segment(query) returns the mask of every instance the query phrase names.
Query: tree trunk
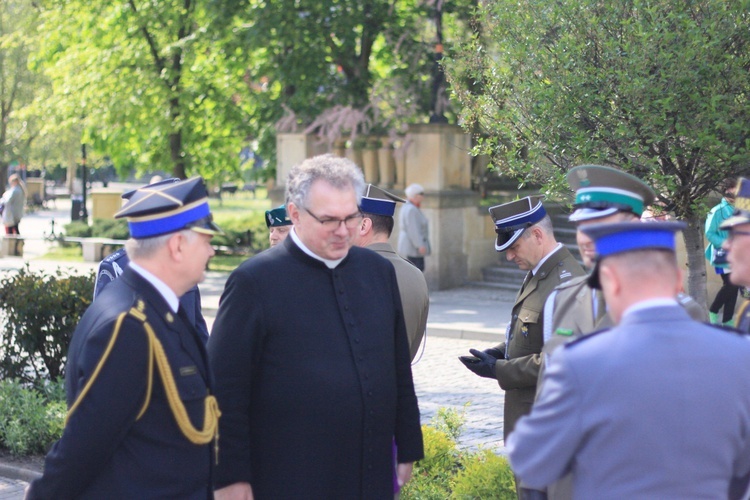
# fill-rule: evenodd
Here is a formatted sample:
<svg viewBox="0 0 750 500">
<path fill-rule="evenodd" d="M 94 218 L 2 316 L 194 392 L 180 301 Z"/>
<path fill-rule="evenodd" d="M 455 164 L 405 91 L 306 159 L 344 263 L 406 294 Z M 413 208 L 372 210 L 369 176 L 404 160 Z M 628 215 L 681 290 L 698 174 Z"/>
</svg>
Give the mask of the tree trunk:
<svg viewBox="0 0 750 500">
<path fill-rule="evenodd" d="M 683 237 L 686 247 L 688 274 L 688 287 L 687 292 L 693 299 L 705 308 L 707 307 L 707 292 L 706 285 L 707 281 L 706 270 L 706 262 L 704 254 L 704 244 L 703 221 L 694 215 L 682 220 L 688 223 L 688 227 L 683 232 Z"/>
</svg>

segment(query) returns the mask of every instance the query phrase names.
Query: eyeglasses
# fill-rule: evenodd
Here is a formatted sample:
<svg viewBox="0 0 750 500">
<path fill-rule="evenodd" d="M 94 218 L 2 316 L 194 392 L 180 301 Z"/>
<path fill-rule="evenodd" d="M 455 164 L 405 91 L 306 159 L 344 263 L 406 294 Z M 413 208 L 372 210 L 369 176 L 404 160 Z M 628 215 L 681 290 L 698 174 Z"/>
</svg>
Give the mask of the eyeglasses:
<svg viewBox="0 0 750 500">
<path fill-rule="evenodd" d="M 727 238 L 727 242 L 730 243 L 733 241 L 736 236 L 750 236 L 750 231 L 749 231 L 730 230 L 729 234 Z"/>
<path fill-rule="evenodd" d="M 338 229 L 342 223 L 348 229 L 353 229 L 358 226 L 363 218 L 363 215 L 360 211 L 343 219 L 337 219 L 333 218 L 325 219 L 321 219 L 306 208 L 302 208 L 317 221 L 327 230 L 334 231 Z"/>
</svg>

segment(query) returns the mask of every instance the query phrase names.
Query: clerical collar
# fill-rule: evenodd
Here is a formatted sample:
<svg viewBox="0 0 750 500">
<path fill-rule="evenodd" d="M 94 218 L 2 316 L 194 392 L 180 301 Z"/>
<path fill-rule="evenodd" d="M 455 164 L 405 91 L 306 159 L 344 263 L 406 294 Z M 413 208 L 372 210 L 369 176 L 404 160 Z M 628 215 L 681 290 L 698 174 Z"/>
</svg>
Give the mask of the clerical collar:
<svg viewBox="0 0 750 500">
<path fill-rule="evenodd" d="M 313 252 L 303 243 L 296 233 L 294 226 L 290 232 L 290 236 L 296 245 L 305 253 L 311 257 L 324 263 L 329 269 L 333 269 L 337 267 L 345 257 L 335 260 L 324 259 Z"/>
<path fill-rule="evenodd" d="M 177 313 L 179 306 L 179 299 L 172 289 L 157 277 L 142 267 L 132 260 L 127 265 L 152 285 L 166 301 L 173 313 Z"/>
<path fill-rule="evenodd" d="M 551 256 L 562 247 L 562 243 L 557 243 L 556 247 L 550 252 L 542 258 L 538 264 L 534 268 L 532 271 L 532 276 L 536 275 L 539 270 L 550 256 Z"/>
</svg>

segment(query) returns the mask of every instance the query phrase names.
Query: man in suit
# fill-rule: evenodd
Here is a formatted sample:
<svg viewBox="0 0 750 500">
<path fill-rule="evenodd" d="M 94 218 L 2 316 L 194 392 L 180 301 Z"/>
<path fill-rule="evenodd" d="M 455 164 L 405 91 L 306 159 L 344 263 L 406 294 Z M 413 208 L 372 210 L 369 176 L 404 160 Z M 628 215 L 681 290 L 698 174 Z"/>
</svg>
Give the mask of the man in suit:
<svg viewBox="0 0 750 500">
<path fill-rule="evenodd" d="M 624 222 L 586 226 L 582 230 L 596 242 L 597 262 L 589 283 L 603 291 L 610 314 L 617 326 L 605 333 L 587 335 L 557 351 L 549 361 L 541 394 L 529 415 L 521 419 L 507 442 L 510 461 L 516 475 L 532 487 L 542 488 L 571 471 L 574 498 L 725 498 L 734 494 L 733 488 L 750 470 L 750 342 L 739 335 L 693 321 L 676 300 L 682 278 L 675 254 L 675 233 L 686 226 L 678 222 L 647 223 Z"/>
<path fill-rule="evenodd" d="M 201 177 L 159 187 L 139 189 L 115 217 L 127 217 L 131 236 L 126 245 L 131 261 L 118 280 L 107 287 L 85 313 L 73 336 L 68 354 L 65 383 L 69 409 L 63 434 L 46 457 L 43 476 L 31 484 L 27 499 L 115 498 L 209 498 L 213 443 L 217 438 L 219 412 L 211 390 L 211 378 L 203 340 L 179 306 L 179 298 L 204 278 L 206 265 L 214 252 L 209 239 L 220 231 L 212 222 L 206 190 Z"/>
<path fill-rule="evenodd" d="M 412 263 L 422 272 L 425 268 L 425 256 L 430 255 L 429 228 L 428 220 L 420 209 L 424 196 L 424 188 L 420 185 L 415 183 L 408 186 L 405 190 L 407 201 L 400 211 L 399 218 L 400 229 L 397 248 L 400 255 Z"/>
<path fill-rule="evenodd" d="M 504 439 L 508 438 L 519 418 L 530 411 L 534 398 L 541 359 L 540 355 L 543 343 L 543 305 L 550 292 L 561 283 L 584 274 L 584 270 L 567 249 L 555 239 L 551 221 L 544 208 L 540 196 L 525 198 L 490 208 L 490 213 L 495 223 L 497 236 L 496 250 L 506 252 L 506 259 L 511 260 L 521 269 L 529 271 L 517 296 L 506 331 L 506 341 L 485 351 L 470 349 L 471 356 L 463 356 L 459 358 L 465 366 L 480 376 L 495 379 L 505 392 L 504 419 Z"/>
<path fill-rule="evenodd" d="M 361 201 L 361 209 L 364 217 L 354 240 L 354 244 L 374 251 L 391 262 L 395 270 L 403 308 L 409 342 L 411 359 L 414 360 L 425 333 L 429 307 L 429 293 L 424 275 L 412 264 L 398 255 L 388 241 L 393 229 L 396 203 L 405 203 L 403 199 L 373 185 L 368 183 Z"/>
<path fill-rule="evenodd" d="M 393 495 L 393 439 L 398 447 L 398 480 L 402 484 L 409 480 L 413 462 L 422 458 L 423 449 L 418 407 L 412 379 L 407 335 L 394 267 L 374 252 L 351 245 L 363 218 L 358 205 L 365 185 L 361 171 L 348 159 L 325 155 L 307 159 L 290 170 L 286 185 L 287 211 L 294 225 L 286 241 L 242 263 L 228 278 L 208 345 L 210 361 L 215 373 L 216 393 L 222 411 L 219 461 L 214 478 L 216 498 L 386 498 Z"/>
<path fill-rule="evenodd" d="M 269 238 L 270 246 L 272 247 L 284 241 L 290 232 L 292 223 L 286 212 L 286 207 L 281 205 L 265 212 L 265 219 L 269 232 Z"/>
<path fill-rule="evenodd" d="M 94 300 L 98 297 L 104 288 L 120 276 L 129 263 L 129 258 L 127 254 L 127 250 L 123 247 L 104 258 L 100 263 L 97 270 L 94 291 Z M 192 325 L 196 327 L 206 342 L 208 338 L 208 328 L 202 313 L 200 290 L 195 286 L 180 297 L 180 304 L 183 308 Z M 171 178 L 162 180 L 160 176 L 154 176 L 145 188 L 154 188 L 179 182 L 179 178 Z M 122 194 L 123 200 L 129 200 L 138 190 L 131 190 Z"/>
</svg>

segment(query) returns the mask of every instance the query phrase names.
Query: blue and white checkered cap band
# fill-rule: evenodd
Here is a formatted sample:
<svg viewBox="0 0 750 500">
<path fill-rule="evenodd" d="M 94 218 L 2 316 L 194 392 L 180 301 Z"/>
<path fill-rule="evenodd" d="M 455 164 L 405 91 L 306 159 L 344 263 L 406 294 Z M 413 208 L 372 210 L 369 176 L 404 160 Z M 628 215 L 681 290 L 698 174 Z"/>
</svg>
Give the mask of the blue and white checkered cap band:
<svg viewBox="0 0 750 500">
<path fill-rule="evenodd" d="M 208 200 L 204 198 L 188 205 L 183 206 L 169 212 L 155 214 L 147 216 L 128 218 L 128 224 L 130 232 L 132 238 L 138 239 L 151 237 L 178 231 L 182 229 L 187 228 L 190 223 L 200 220 L 210 215 L 210 211 Z"/>
<path fill-rule="evenodd" d="M 386 216 L 394 216 L 396 204 L 394 201 L 363 197 L 361 201 L 360 208 L 362 212 L 372 214 Z"/>
</svg>

